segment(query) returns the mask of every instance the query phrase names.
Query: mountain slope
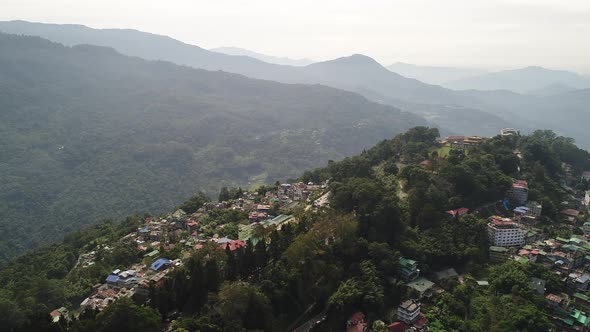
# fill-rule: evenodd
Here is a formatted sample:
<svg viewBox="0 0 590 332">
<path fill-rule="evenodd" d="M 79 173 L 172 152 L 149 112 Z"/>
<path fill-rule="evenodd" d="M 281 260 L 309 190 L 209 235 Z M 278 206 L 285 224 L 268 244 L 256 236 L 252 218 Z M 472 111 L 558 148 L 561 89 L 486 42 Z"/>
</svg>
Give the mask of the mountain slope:
<svg viewBox="0 0 590 332">
<path fill-rule="evenodd" d="M 32 23 L 21 21 L 0 22 L 0 30 L 9 33 L 37 36 L 68 45 L 88 44 L 111 47 L 126 55 L 137 56 L 150 60 L 164 60 L 184 65 L 210 70 L 221 70 L 245 75 L 250 77 L 273 80 L 288 83 L 322 84 L 355 91 L 361 88 L 370 89 L 389 97 L 413 102 L 446 103 L 454 102 L 451 91 L 437 86 L 430 85 L 392 73 L 372 59 L 361 54 L 313 64 L 303 67 L 283 66 L 266 63 L 250 57 L 229 55 L 208 51 L 197 46 L 182 43 L 169 37 L 151 34 L 135 30 L 121 29 L 94 29 L 78 25 L 65 25 Z"/>
<path fill-rule="evenodd" d="M 504 89 L 519 93 L 524 93 L 543 88 L 552 84 L 561 84 L 570 86 L 578 89 L 590 87 L 590 80 L 582 76 L 572 72 L 560 70 L 552 70 L 540 67 L 531 66 L 525 68 L 495 72 L 446 83 L 445 86 L 454 89 L 498 90 Z"/>
<path fill-rule="evenodd" d="M 387 67 L 387 69 L 406 77 L 416 79 L 426 83 L 443 85 L 445 83 L 479 75 L 484 74 L 486 71 L 468 68 L 451 67 L 429 66 L 422 66 L 398 62 Z"/>
<path fill-rule="evenodd" d="M 235 74 L 198 70 L 162 62 L 152 62 L 124 56 L 111 49 L 85 45 L 69 48 L 38 38 L 0 34 L 0 134 L 3 138 L 0 142 L 0 210 L 3 216 L 1 221 L 0 262 L 26 248 L 57 239 L 62 233 L 106 217 L 116 217 L 147 209 L 155 213 L 169 208 L 198 190 L 216 192 L 220 184 L 245 185 L 294 177 L 304 169 L 355 153 L 370 145 L 413 126 L 427 123 L 423 119 L 388 106 L 373 103 L 356 94 L 321 86 L 289 85 L 251 79 Z"/>
<path fill-rule="evenodd" d="M 452 91 L 438 86 L 426 84 L 413 79 L 409 79 L 388 70 L 369 57 L 359 55 L 318 63 L 303 67 L 284 66 L 266 63 L 246 56 L 232 56 L 208 51 L 196 46 L 186 44 L 168 37 L 151 34 L 133 30 L 105 29 L 94 29 L 77 25 L 40 24 L 21 21 L 0 22 L 0 31 L 17 34 L 40 36 L 66 45 L 89 44 L 112 47 L 124 54 L 155 60 L 165 60 L 184 65 L 211 70 L 222 70 L 252 77 L 290 83 L 322 84 L 357 92 L 373 100 L 399 106 L 407 102 L 422 104 L 459 104 L 462 98 L 457 98 Z M 478 122 L 470 124 L 475 128 Z"/>
<path fill-rule="evenodd" d="M 430 118 L 435 119 L 435 124 L 441 126 L 451 123 L 461 124 L 458 129 L 478 131 L 485 135 L 495 134 L 506 121 L 513 127 L 517 127 L 526 132 L 532 130 L 535 126 L 554 129 L 561 135 L 572 136 L 583 145 L 585 141 L 590 141 L 586 135 L 582 135 L 585 131 L 585 124 L 579 123 L 572 127 L 563 123 L 564 118 L 555 123 L 553 117 L 530 116 L 538 107 L 540 99 L 536 96 L 523 95 L 507 91 L 477 91 L 475 86 L 467 86 L 473 90 L 463 91 L 455 91 L 435 85 L 428 84 L 393 73 L 370 58 L 362 55 L 355 55 L 301 67 L 285 66 L 266 63 L 249 57 L 224 55 L 180 42 L 168 37 L 155 35 L 133 30 L 99 29 L 91 29 L 83 26 L 42 24 L 16 21 L 14 22 L 0 22 L 0 31 L 37 35 L 70 45 L 88 43 L 112 47 L 125 54 L 137 56 L 148 59 L 161 59 L 188 66 L 213 70 L 222 70 L 241 74 L 251 77 L 290 83 L 322 84 L 359 93 L 372 100 L 422 114 L 426 109 Z M 510 74 L 515 75 L 516 88 L 530 91 L 533 87 L 526 73 L 516 71 Z M 535 85 L 541 87 L 548 85 L 546 81 L 535 79 Z M 560 113 L 559 104 L 551 103 L 554 113 Z M 531 68 L 532 72 L 541 72 L 543 78 L 547 70 Z M 509 82 L 500 86 L 504 89 L 510 88 Z M 583 103 L 574 103 L 578 108 Z M 582 107 L 578 111 L 582 111 L 587 108 Z M 407 105 L 418 106 L 406 108 Z"/>
<path fill-rule="evenodd" d="M 545 97 L 546 96 L 553 96 L 573 91 L 578 90 L 570 86 L 560 83 L 553 83 L 546 86 L 526 92 L 530 95 Z"/>
<path fill-rule="evenodd" d="M 269 63 L 282 65 L 297 66 L 305 66 L 314 63 L 314 61 L 305 58 L 301 59 L 293 59 L 286 57 L 279 57 L 267 55 L 259 53 L 245 49 L 234 47 L 219 47 L 217 48 L 209 49 L 209 51 L 221 53 L 229 55 L 242 56 L 246 56 L 250 57 Z"/>
</svg>

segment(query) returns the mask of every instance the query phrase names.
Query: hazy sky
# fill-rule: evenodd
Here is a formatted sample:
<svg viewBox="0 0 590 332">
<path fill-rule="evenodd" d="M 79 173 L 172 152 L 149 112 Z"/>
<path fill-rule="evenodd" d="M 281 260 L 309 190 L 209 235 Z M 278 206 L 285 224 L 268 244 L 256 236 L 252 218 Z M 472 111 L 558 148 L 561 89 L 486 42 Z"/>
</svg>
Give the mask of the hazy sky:
<svg viewBox="0 0 590 332">
<path fill-rule="evenodd" d="M 77 23 L 93 27 L 130 28 L 171 36 L 182 41 L 208 48 L 223 46 L 237 46 L 272 55 L 295 57 L 306 57 L 321 60 L 357 53 L 369 55 L 386 65 L 398 61 L 420 64 L 504 68 L 511 68 L 528 65 L 540 65 L 553 68 L 572 69 L 590 73 L 590 0 L 312 0 L 211 0 L 207 1 L 195 0 L 0 0 L 0 20 L 18 19 L 54 23 Z"/>
</svg>

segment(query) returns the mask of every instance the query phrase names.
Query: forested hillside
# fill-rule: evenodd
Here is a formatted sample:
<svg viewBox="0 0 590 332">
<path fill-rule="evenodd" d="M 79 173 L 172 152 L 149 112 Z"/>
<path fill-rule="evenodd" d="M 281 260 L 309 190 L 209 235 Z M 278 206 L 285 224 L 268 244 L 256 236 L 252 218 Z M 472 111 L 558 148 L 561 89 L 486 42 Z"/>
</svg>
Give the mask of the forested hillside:
<svg viewBox="0 0 590 332">
<path fill-rule="evenodd" d="M 121 55 L 111 49 L 84 45 L 70 48 L 38 38 L 0 34 L 0 152 L 2 156 L 0 163 L 0 263 L 28 248 L 59 239 L 65 233 L 107 217 L 120 217 L 139 211 L 159 212 L 172 207 L 198 190 L 212 192 L 224 185 L 248 186 L 297 176 L 302 170 L 356 153 L 380 140 L 426 121 L 421 118 L 390 107 L 372 103 L 356 94 L 320 86 L 288 85 L 246 78 L 239 75 L 193 69 L 163 62 L 151 62 Z"/>
<path fill-rule="evenodd" d="M 558 292 L 565 287 L 556 274 L 545 265 L 510 261 L 494 265 L 489 259 L 485 208 L 502 200 L 515 179 L 528 181 L 530 198 L 543 204 L 539 227 L 548 236 L 571 236 L 573 230 L 558 217 L 558 208 L 572 190 L 560 184 L 565 175 L 561 163 L 569 163 L 572 175 L 590 167 L 590 154 L 577 148 L 571 140 L 547 131 L 537 131 L 529 136 L 494 137 L 477 148 L 452 150 L 447 156 L 439 155 L 438 129 L 418 127 L 381 142 L 357 156 L 330 163 L 325 167 L 305 172 L 300 180 L 330 183 L 294 210 L 291 204 L 274 204 L 273 209 L 294 214 L 293 222 L 278 227 L 256 228 L 256 243 L 249 239 L 238 247 L 218 246 L 219 236 L 231 236 L 232 228 L 250 224 L 246 218 L 250 199 L 258 209 L 258 203 L 281 197 L 282 185 L 260 187 L 255 194 L 235 190 L 221 190 L 220 205 L 203 204 L 208 200 L 200 194 L 180 207 L 187 209 L 186 222 L 197 224 L 199 235 L 181 234 L 200 244 L 187 245 L 170 234 L 168 239 L 173 245 L 161 252 L 162 257 L 181 258 L 183 264 L 170 268 L 163 282 L 151 283 L 147 305 L 141 306 L 123 298 L 97 312 L 79 309 L 77 304 L 96 282 L 102 282 L 112 269 L 124 269 L 131 264 L 151 262 L 154 258 L 135 248 L 137 239 L 142 238 L 140 225 L 172 225 L 176 217 L 169 215 L 159 218 L 131 217 L 119 226 L 107 223 L 67 237 L 63 243 L 37 250 L 11 263 L 0 275 L 0 303 L 13 310 L 5 312 L 3 323 L 14 331 L 68 329 L 72 331 L 109 330 L 154 331 L 170 328 L 176 331 L 283 331 L 310 324 L 318 331 L 342 331 L 353 312 L 365 313 L 371 331 L 384 331 L 385 325 L 396 319 L 395 309 L 403 300 L 422 297 L 430 331 L 547 331 L 555 325 L 545 308 L 545 299 L 529 284 L 532 277 L 545 279 L 547 292 Z M 401 257 L 416 259 L 421 275 L 430 277 L 442 269 L 452 267 L 461 273 L 460 279 L 437 280 L 436 291 L 428 298 L 420 296 L 400 274 Z M 81 315 L 70 322 L 49 323 L 46 313 L 61 305 Z M 88 267 L 75 265 L 75 256 L 91 250 L 99 252 Z M 444 211 L 461 207 L 470 208 L 470 214 L 455 218 Z M 329 206 L 318 204 L 316 198 L 329 192 Z M 483 279 L 488 284 L 483 288 L 475 282 Z M 427 167 L 420 163 L 426 159 L 431 162 Z M 28 274 L 26 266 L 35 267 Z"/>
<path fill-rule="evenodd" d="M 529 121 L 520 121 L 511 114 L 503 119 L 499 117 L 497 105 L 483 104 L 478 99 L 435 85 L 424 83 L 412 78 L 404 77 L 387 69 L 368 56 L 358 54 L 298 67 L 268 63 L 246 56 L 234 56 L 208 51 L 198 46 L 187 44 L 169 37 L 128 29 L 95 29 L 79 25 L 66 25 L 37 23 L 21 21 L 0 22 L 0 30 L 8 33 L 38 36 L 69 46 L 87 44 L 111 47 L 126 55 L 137 56 L 150 60 L 164 60 L 191 67 L 212 70 L 221 70 L 245 75 L 249 77 L 288 83 L 321 84 L 356 92 L 374 101 L 391 105 L 407 111 L 430 115 L 433 122 L 443 130 L 447 129 L 454 130 L 443 125 L 456 122 L 468 122 L 467 128 L 482 135 L 495 135 L 500 129 L 505 127 L 505 121 L 523 127 L 528 126 Z M 466 112 L 470 112 L 469 118 L 462 115 Z"/>
</svg>

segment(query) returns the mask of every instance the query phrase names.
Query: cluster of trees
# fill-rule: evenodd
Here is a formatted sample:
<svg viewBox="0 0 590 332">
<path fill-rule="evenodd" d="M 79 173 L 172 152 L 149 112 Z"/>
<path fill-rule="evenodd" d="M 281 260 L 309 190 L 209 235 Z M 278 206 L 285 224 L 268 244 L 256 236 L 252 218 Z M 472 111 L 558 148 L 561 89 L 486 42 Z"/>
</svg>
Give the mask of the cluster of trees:
<svg viewBox="0 0 590 332">
<path fill-rule="evenodd" d="M 473 276 L 465 276 L 463 285 L 456 283 L 449 291 L 440 296 L 429 311 L 430 327 L 432 331 L 515 331 L 547 331 L 553 326 L 543 311 L 544 298 L 530 287 L 531 276 L 547 280 L 547 287 L 549 291 L 556 290 L 559 284 L 556 276 L 541 265 L 523 265 L 513 261 L 509 261 L 503 264 L 494 266 L 478 273 L 489 281 L 489 287 L 479 286 Z"/>
</svg>

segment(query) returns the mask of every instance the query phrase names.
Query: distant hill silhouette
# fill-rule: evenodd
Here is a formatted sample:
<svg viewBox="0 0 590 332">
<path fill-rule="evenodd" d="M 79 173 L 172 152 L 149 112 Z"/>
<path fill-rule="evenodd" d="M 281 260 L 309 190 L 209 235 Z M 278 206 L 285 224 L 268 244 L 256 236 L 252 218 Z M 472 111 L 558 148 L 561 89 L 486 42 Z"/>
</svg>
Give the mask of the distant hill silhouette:
<svg viewBox="0 0 590 332">
<path fill-rule="evenodd" d="M 265 62 L 274 64 L 296 66 L 305 66 L 314 63 L 315 61 L 308 59 L 293 59 L 286 57 L 279 57 L 267 55 L 241 48 L 233 47 L 220 47 L 211 49 L 209 51 L 216 52 L 230 55 L 245 56 L 251 57 Z"/>
<path fill-rule="evenodd" d="M 22 21 L 0 22 L 0 31 L 21 34 L 36 35 L 69 45 L 87 43 L 112 47 L 124 54 L 155 60 L 164 60 L 183 65 L 210 70 L 221 70 L 245 75 L 250 77 L 286 83 L 320 84 L 356 92 L 372 100 L 424 115 L 424 110 L 428 110 L 428 117 L 438 125 L 456 123 L 459 130 L 477 130 L 483 135 L 493 135 L 505 124 L 519 128 L 524 132 L 539 127 L 555 129 L 560 134 L 574 137 L 583 146 L 590 141 L 583 123 L 577 123 L 574 127 L 565 124 L 567 120 L 542 117 L 535 113 L 542 101 L 539 96 L 523 94 L 556 83 L 567 85 L 577 89 L 582 88 L 587 79 L 571 72 L 553 71 L 538 67 L 530 67 L 518 70 L 491 73 L 455 82 L 449 85 L 460 90 L 454 90 L 408 78 L 390 71 L 369 57 L 362 55 L 355 55 L 299 67 L 271 64 L 246 56 L 234 56 L 213 52 L 166 37 L 133 30 L 105 29 L 93 29 L 83 26 L 30 23 Z M 567 110 L 574 113 L 588 109 L 581 102 L 571 101 L 573 107 L 582 108 Z M 551 112 L 563 112 L 558 104 L 550 103 L 541 107 L 554 107 Z M 564 93 L 553 94 L 546 91 L 541 95 L 560 96 Z M 575 94 L 568 97 L 583 98 Z"/>
<path fill-rule="evenodd" d="M 398 62 L 387 67 L 388 69 L 405 77 L 417 79 L 426 83 L 444 85 L 445 83 L 454 81 L 483 74 L 485 73 L 485 71 L 476 69 L 468 68 L 433 66 L 423 66 Z"/>
<path fill-rule="evenodd" d="M 455 89 L 497 90 L 508 90 L 519 93 L 526 93 L 530 91 L 545 88 L 554 84 L 570 86 L 576 89 L 590 88 L 590 79 L 584 77 L 578 74 L 572 72 L 561 70 L 553 70 L 535 66 L 525 67 L 525 68 L 495 72 L 476 76 L 446 83 L 445 86 Z"/>
<path fill-rule="evenodd" d="M 431 112 L 435 112 L 439 105 L 441 109 L 447 104 L 460 105 L 463 97 L 455 95 L 453 91 L 434 85 L 426 84 L 414 79 L 407 78 L 388 70 L 369 57 L 361 55 L 356 55 L 299 67 L 271 64 L 246 56 L 233 56 L 209 51 L 197 46 L 186 44 L 168 37 L 127 29 L 93 29 L 83 26 L 33 23 L 22 21 L 12 21 L 10 22 L 0 22 L 0 31 L 17 34 L 40 36 L 66 45 L 87 44 L 112 47 L 124 54 L 151 60 L 164 60 L 183 65 L 210 70 L 221 70 L 245 75 L 251 77 L 290 83 L 322 84 L 360 93 L 366 97 L 379 102 L 384 102 L 397 107 L 409 103 L 430 105 Z M 482 134 L 495 134 L 499 128 L 492 131 L 483 130 Z M 443 111 L 440 117 L 449 117 L 448 112 Z M 469 124 L 475 129 L 481 121 Z M 469 105 L 470 108 L 477 109 L 477 105 Z M 497 116 L 490 114 L 487 118 Z"/>
</svg>

